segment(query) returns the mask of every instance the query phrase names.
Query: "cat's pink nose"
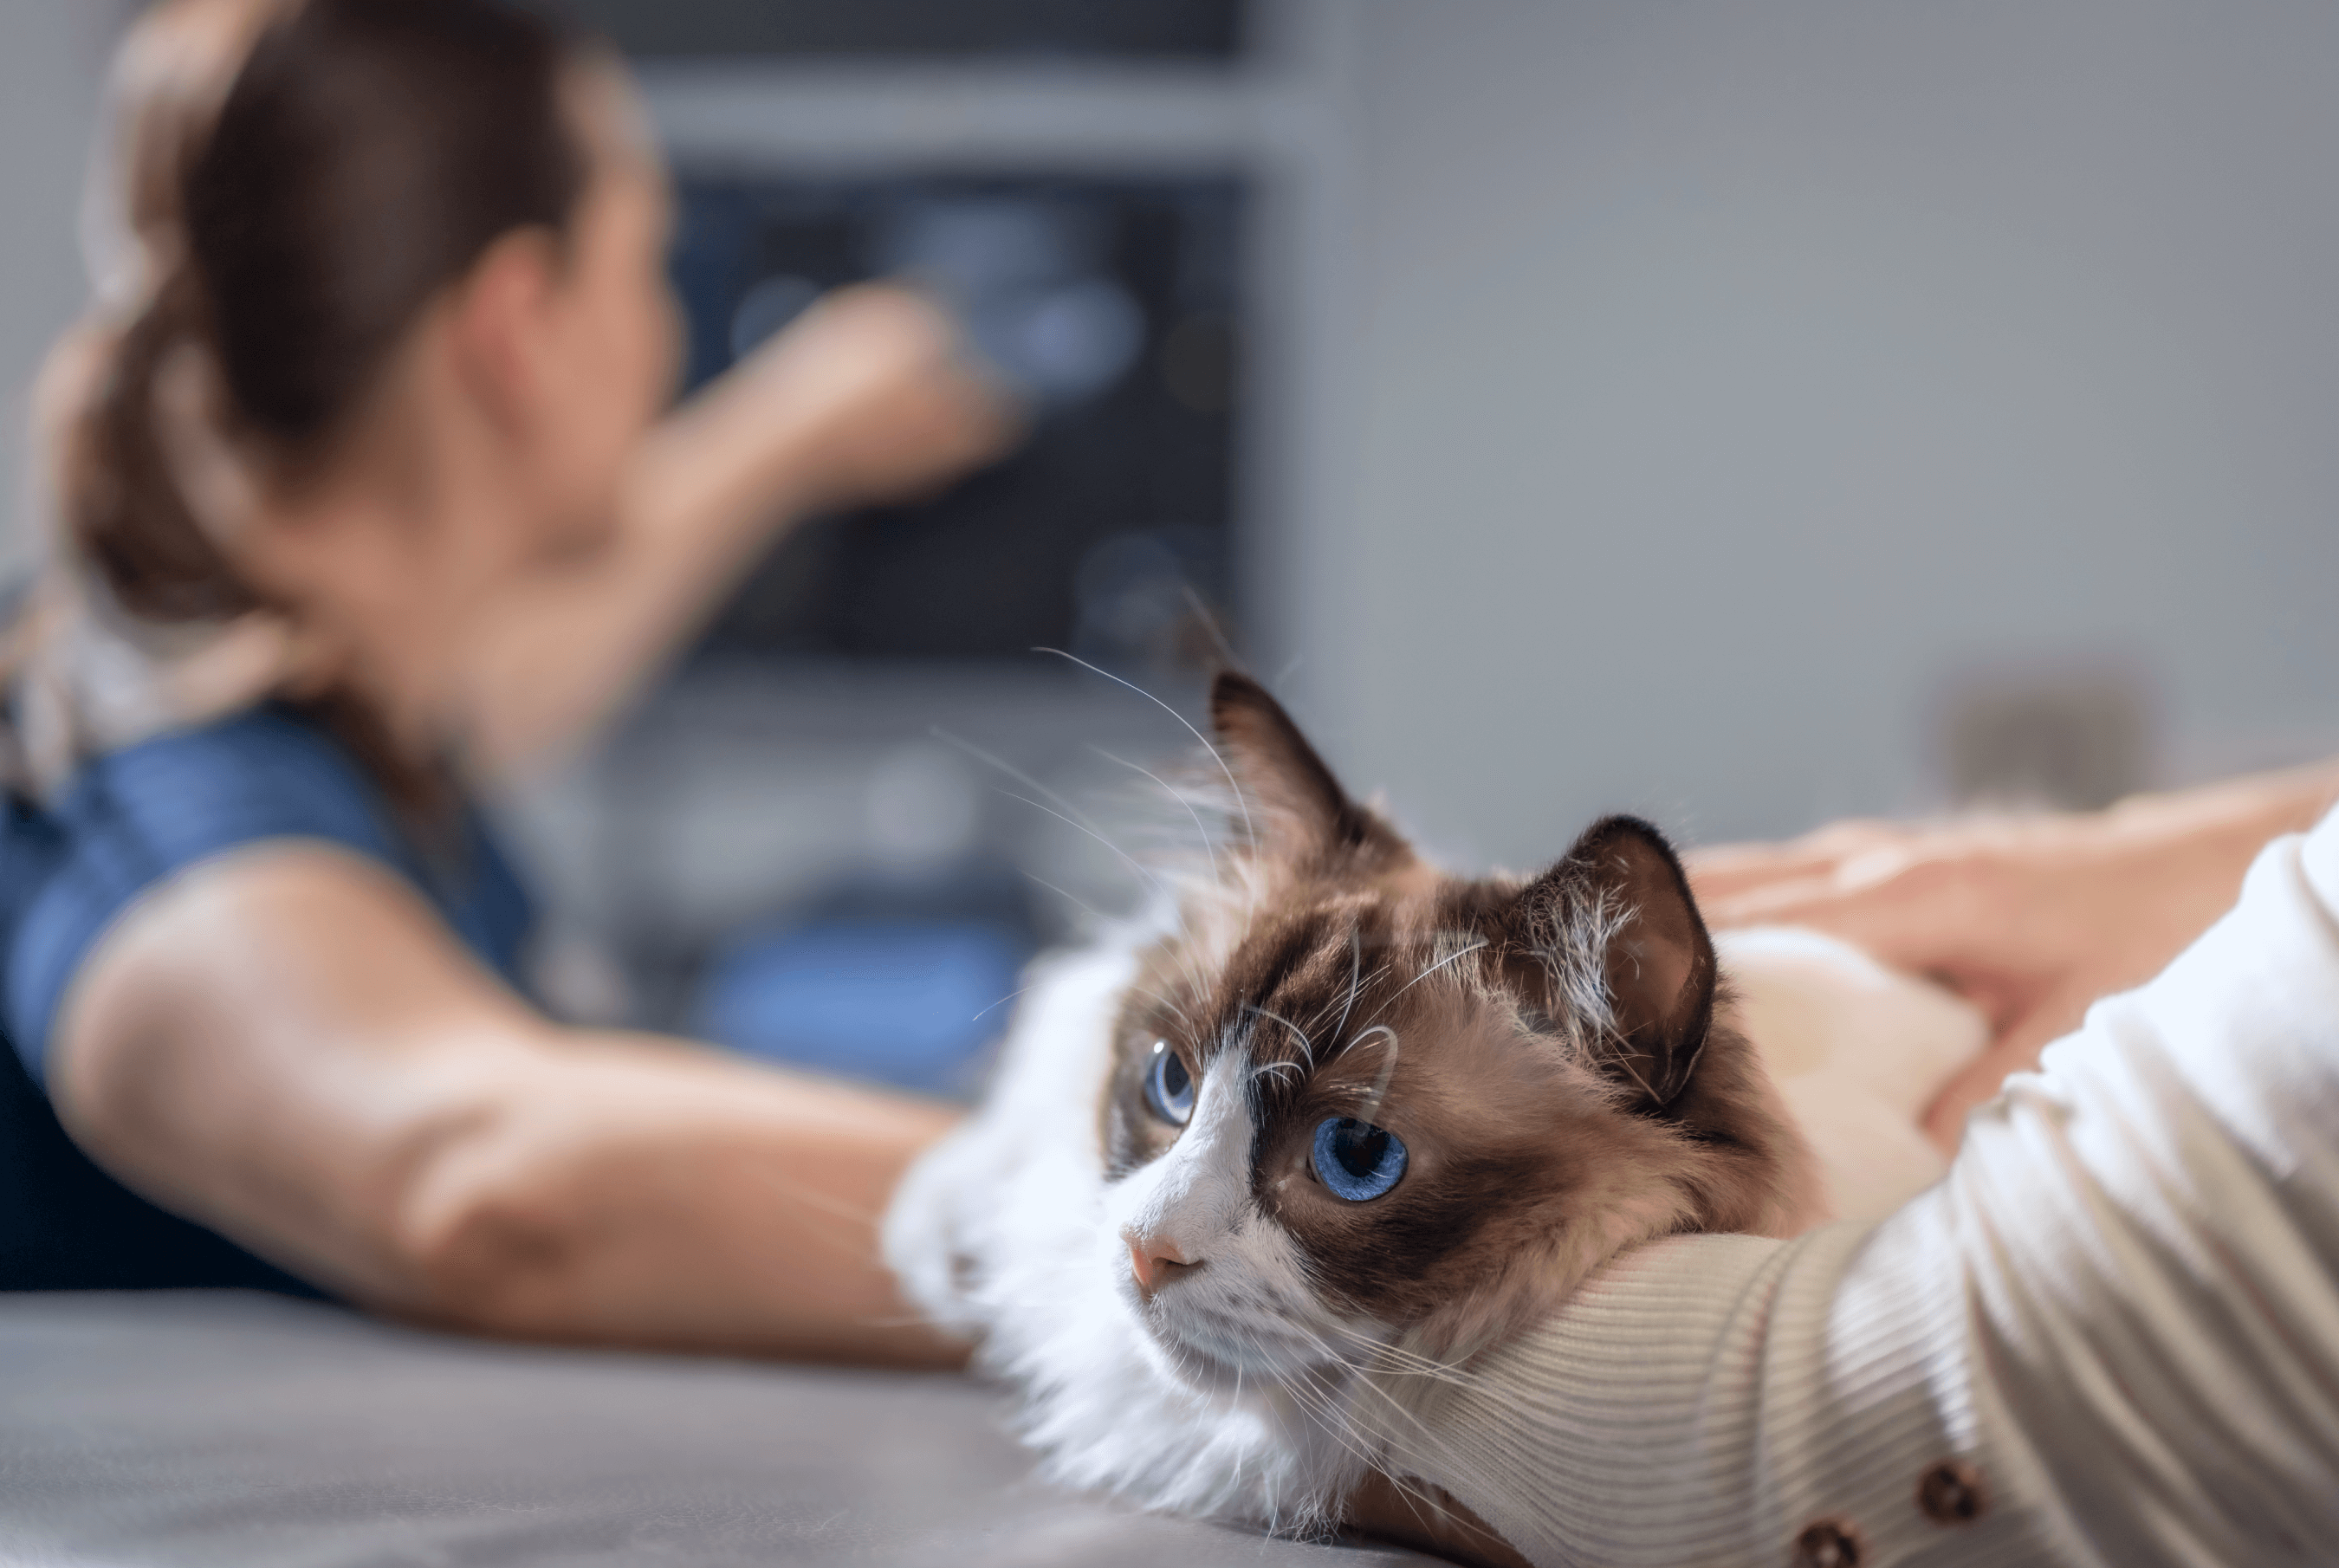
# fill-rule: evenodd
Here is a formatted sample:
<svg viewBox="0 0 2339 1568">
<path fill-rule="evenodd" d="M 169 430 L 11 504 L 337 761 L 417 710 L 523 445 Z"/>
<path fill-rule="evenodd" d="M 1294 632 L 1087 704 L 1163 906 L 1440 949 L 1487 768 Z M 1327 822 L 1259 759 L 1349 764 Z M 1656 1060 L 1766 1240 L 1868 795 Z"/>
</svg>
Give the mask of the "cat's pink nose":
<svg viewBox="0 0 2339 1568">
<path fill-rule="evenodd" d="M 1130 1253 L 1134 1280 L 1141 1297 L 1150 1300 L 1160 1285 L 1199 1266 L 1199 1261 L 1192 1259 L 1172 1241 L 1163 1238 L 1124 1234 Z"/>
</svg>

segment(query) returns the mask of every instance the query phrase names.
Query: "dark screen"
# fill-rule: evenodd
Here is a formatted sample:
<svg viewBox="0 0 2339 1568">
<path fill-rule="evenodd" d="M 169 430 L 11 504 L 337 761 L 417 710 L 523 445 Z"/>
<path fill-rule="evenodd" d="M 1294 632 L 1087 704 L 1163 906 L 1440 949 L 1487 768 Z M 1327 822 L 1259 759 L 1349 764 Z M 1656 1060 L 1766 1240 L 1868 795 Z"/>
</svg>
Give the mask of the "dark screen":
<svg viewBox="0 0 2339 1568">
<path fill-rule="evenodd" d="M 1242 44 L 1243 0 L 567 0 L 562 10 L 637 55 L 883 55 L 940 57 L 982 55 L 1228 59 L 1239 54 Z"/>
<path fill-rule="evenodd" d="M 675 275 L 689 317 L 692 382 L 715 375 L 828 287 L 875 275 L 920 278 L 955 303 L 981 355 L 1028 399 L 1033 433 L 1017 454 L 926 503 L 814 520 L 794 532 L 765 560 L 707 634 L 702 654 L 898 659 L 1022 658 L 1036 646 L 1063 647 L 1120 670 L 1190 666 L 1208 656 L 1211 620 L 1226 611 L 1240 367 L 1237 261 L 1244 198 L 1234 178 L 983 178 L 812 182 L 715 175 L 685 177 Z"/>
</svg>

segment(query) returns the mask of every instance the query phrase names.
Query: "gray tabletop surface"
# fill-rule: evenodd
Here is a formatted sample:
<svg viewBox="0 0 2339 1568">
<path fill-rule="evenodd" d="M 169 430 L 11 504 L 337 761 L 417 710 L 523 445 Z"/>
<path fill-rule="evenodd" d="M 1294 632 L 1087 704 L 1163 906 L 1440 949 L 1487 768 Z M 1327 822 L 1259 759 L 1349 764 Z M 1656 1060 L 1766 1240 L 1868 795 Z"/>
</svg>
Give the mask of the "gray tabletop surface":
<svg viewBox="0 0 2339 1568">
<path fill-rule="evenodd" d="M 1242 1531 L 1140 1515 L 1051 1490 L 1030 1479 L 1027 1458 L 999 1432 L 1000 1395 L 966 1378 L 548 1349 L 432 1336 L 318 1305 L 236 1292 L 0 1296 L 0 1564 L 101 1568 L 158 1564 L 259 1568 L 524 1568 L 538 1564 L 875 1564 L 943 1568 L 1395 1568 L 1430 1561 L 1405 1552 L 1273 1542 Z"/>
</svg>

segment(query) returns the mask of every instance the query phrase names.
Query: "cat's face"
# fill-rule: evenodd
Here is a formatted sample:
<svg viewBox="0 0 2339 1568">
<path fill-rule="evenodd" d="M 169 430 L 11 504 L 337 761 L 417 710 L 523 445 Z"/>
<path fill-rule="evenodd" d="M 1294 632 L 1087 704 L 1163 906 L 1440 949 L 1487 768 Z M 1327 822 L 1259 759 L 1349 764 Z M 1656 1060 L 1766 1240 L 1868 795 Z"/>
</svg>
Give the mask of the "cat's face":
<svg viewBox="0 0 2339 1568">
<path fill-rule="evenodd" d="M 1256 821 L 1243 895 L 1197 899 L 1181 931 L 1150 952 L 1121 1008 L 1103 1111 L 1110 1248 L 1125 1300 L 1178 1374 L 1204 1387 L 1271 1377 L 1289 1385 L 1387 1344 L 1441 1358 L 1469 1353 L 1546 1307 L 1621 1246 L 1673 1230 L 1775 1228 L 1795 1202 L 1802 1154 L 1743 1042 L 1714 1021 L 1714 955 L 1673 856 L 1653 829 L 1625 818 L 1600 823 L 1553 869 L 1535 880 L 1453 878 L 1426 864 L 1377 817 L 1349 802 L 1273 700 L 1246 678 L 1221 676 L 1213 714 Z"/>
</svg>

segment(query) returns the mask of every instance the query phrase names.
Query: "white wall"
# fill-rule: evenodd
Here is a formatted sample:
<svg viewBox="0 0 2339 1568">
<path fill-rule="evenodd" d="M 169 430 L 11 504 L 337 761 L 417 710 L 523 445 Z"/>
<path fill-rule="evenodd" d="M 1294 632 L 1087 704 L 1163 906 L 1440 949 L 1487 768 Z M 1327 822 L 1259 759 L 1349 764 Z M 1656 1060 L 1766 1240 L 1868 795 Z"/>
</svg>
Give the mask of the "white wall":
<svg viewBox="0 0 2339 1568">
<path fill-rule="evenodd" d="M 49 345 L 78 313 L 84 293 L 75 229 L 83 168 L 107 51 L 126 6 L 113 0 L 0 0 L 0 575 L 20 567 L 28 545 L 22 498 L 27 481 L 24 431 L 29 386 Z"/>
<path fill-rule="evenodd" d="M 1702 838 L 1794 831 L 1827 814 L 1928 803 L 1927 706 L 1943 677 L 1975 663 L 2105 656 L 2144 667 L 2162 695 L 2169 769 L 2190 773 L 2339 744 L 2339 7 L 2155 0 L 1794 0 L 1557 4 L 1545 0 L 1357 0 L 1353 54 L 1355 285 L 1347 301 L 1349 428 L 1317 475 L 1341 525 L 1318 528 L 1292 584 L 1308 646 L 1293 689 L 1350 775 L 1383 784 L 1428 838 L 1466 858 L 1535 861 L 1600 809 L 1641 809 Z"/>
</svg>

